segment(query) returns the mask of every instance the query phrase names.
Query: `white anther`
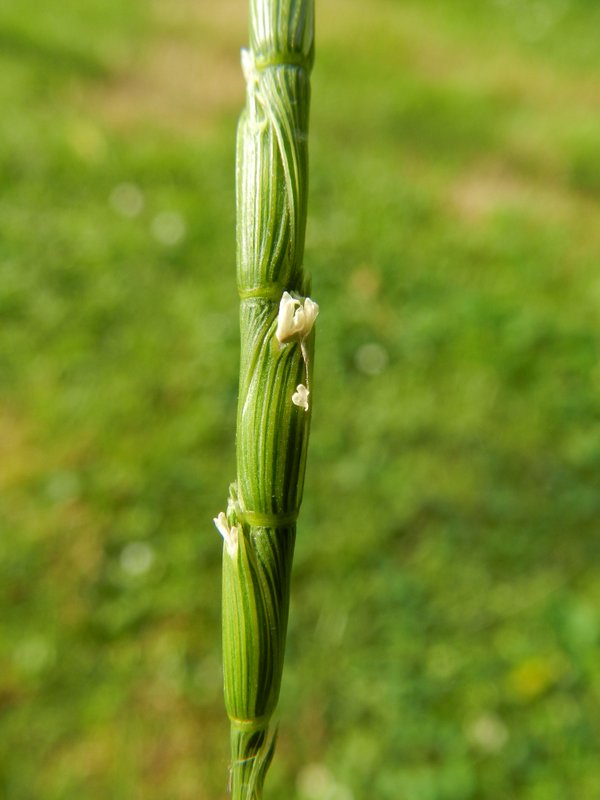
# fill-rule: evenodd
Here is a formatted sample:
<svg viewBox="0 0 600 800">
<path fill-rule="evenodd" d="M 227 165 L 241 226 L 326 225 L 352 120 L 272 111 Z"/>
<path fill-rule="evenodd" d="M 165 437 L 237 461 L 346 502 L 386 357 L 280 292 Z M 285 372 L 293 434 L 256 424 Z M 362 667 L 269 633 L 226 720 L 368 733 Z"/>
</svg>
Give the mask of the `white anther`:
<svg viewBox="0 0 600 800">
<path fill-rule="evenodd" d="M 249 87 L 255 84 L 258 80 L 258 73 L 255 61 L 254 56 L 251 50 L 243 48 L 241 51 L 241 63 L 243 74 L 247 84 Z"/>
<path fill-rule="evenodd" d="M 292 396 L 292 402 L 297 406 L 303 408 L 306 412 L 309 408 L 308 401 L 308 397 L 310 393 L 306 386 L 299 384 L 296 388 L 296 392 Z"/>
<path fill-rule="evenodd" d="M 234 559 L 237 553 L 239 537 L 239 528 L 236 526 L 229 526 L 227 518 L 224 512 L 220 512 L 217 518 L 214 518 L 213 521 L 217 529 L 225 541 L 227 552 Z"/>
<path fill-rule="evenodd" d="M 310 333 L 312 329 L 319 311 L 319 305 L 307 297 L 302 301 L 291 296 L 288 292 L 284 292 L 280 302 L 277 324 L 276 337 L 281 344 L 285 344 L 297 339 L 302 342 Z"/>
</svg>

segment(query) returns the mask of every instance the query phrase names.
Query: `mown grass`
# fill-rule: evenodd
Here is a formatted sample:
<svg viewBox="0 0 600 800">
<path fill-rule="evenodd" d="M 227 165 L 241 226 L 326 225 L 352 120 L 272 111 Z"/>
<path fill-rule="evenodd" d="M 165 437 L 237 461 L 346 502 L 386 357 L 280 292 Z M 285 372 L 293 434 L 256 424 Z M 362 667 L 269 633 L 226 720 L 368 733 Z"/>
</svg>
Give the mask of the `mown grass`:
<svg viewBox="0 0 600 800">
<path fill-rule="evenodd" d="M 590 798 L 600 794 L 597 760 L 600 638 L 598 521 L 600 509 L 599 228 L 598 10 L 594 2 L 371 2 L 320 5 L 311 140 L 311 198 L 306 260 L 321 309 L 312 449 L 298 545 L 279 744 L 268 795 L 311 800 L 476 800 Z M 29 1 L 0 7 L 0 394 L 0 661 L 0 796 L 13 800 L 215 798 L 225 796 L 228 745 L 220 678 L 220 544 L 211 524 L 234 473 L 233 438 L 237 372 L 233 172 L 235 119 L 244 92 L 236 61 L 245 39 L 245 3 L 208 4 L 64 3 Z"/>
</svg>

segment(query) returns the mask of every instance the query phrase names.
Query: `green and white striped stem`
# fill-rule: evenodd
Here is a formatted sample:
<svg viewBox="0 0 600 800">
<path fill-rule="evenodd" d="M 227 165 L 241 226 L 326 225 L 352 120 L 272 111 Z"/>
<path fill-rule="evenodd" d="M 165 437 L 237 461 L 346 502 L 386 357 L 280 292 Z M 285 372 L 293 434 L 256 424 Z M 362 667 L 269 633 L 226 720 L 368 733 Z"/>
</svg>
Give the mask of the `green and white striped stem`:
<svg viewBox="0 0 600 800">
<path fill-rule="evenodd" d="M 237 280 L 240 299 L 241 358 L 237 432 L 237 482 L 231 486 L 227 510 L 214 520 L 224 539 L 223 564 L 223 647 L 225 704 L 231 723 L 231 790 L 234 800 L 259 800 L 275 744 L 269 725 L 278 700 L 283 665 L 289 605 L 290 578 L 298 513 L 302 497 L 313 394 L 312 371 L 317 304 L 307 297 L 309 287 L 302 271 L 307 198 L 307 146 L 310 91 L 309 76 L 314 54 L 314 0 L 250 0 L 250 49 L 242 52 L 242 64 L 247 86 L 247 103 L 239 123 L 237 147 Z"/>
</svg>

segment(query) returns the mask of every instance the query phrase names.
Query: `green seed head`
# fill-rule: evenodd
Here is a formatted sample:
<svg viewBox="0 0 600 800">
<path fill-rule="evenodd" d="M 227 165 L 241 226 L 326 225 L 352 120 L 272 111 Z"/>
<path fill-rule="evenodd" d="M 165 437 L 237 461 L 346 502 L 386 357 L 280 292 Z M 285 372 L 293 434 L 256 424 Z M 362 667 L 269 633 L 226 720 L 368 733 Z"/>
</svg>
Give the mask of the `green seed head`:
<svg viewBox="0 0 600 800">
<path fill-rule="evenodd" d="M 297 60 L 306 70 L 310 70 L 314 56 L 314 0 L 273 0 L 269 3 L 262 0 L 250 0 L 251 47 L 257 58 L 269 62 L 273 60 L 293 62 Z"/>
<path fill-rule="evenodd" d="M 307 147 L 310 92 L 309 73 L 313 58 L 314 0 L 250 0 L 251 49 L 242 53 L 242 65 L 247 84 L 247 103 L 238 128 L 236 181 L 237 185 L 237 281 L 240 298 L 241 359 L 237 427 L 237 482 L 232 487 L 227 509 L 213 520 L 224 541 L 223 564 L 223 648 L 225 701 L 232 728 L 232 795 L 235 800 L 260 800 L 264 778 L 273 752 L 274 740 L 267 729 L 278 699 L 283 667 L 288 614 L 290 578 L 296 531 L 295 523 L 302 497 L 312 403 L 312 375 L 315 321 L 320 307 L 306 295 L 308 282 L 303 271 L 308 174 Z"/>
</svg>

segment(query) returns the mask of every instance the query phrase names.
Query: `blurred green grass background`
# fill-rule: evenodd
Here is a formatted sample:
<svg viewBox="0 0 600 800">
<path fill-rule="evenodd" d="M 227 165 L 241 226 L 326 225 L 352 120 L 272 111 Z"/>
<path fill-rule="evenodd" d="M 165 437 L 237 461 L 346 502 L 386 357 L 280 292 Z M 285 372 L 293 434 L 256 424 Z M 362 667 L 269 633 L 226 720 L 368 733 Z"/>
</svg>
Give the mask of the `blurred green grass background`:
<svg viewBox="0 0 600 800">
<path fill-rule="evenodd" d="M 591 0 L 317 0 L 318 36 L 311 126 L 311 192 L 306 259 L 322 314 L 319 320 L 315 410 L 305 500 L 299 531 L 279 743 L 265 796 L 309 800 L 585 800 L 600 797 L 597 745 L 600 737 L 600 225 L 600 6 Z M 234 136 L 244 92 L 238 51 L 246 42 L 246 0 L 85 0 L 0 1 L 0 797 L 9 800 L 215 800 L 227 794 L 228 728 L 222 706 L 220 663 L 220 540 L 212 525 L 233 476 L 238 339 L 234 267 Z"/>
</svg>

